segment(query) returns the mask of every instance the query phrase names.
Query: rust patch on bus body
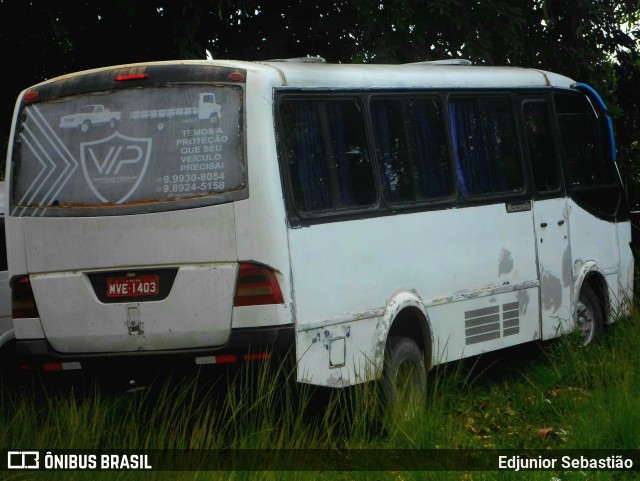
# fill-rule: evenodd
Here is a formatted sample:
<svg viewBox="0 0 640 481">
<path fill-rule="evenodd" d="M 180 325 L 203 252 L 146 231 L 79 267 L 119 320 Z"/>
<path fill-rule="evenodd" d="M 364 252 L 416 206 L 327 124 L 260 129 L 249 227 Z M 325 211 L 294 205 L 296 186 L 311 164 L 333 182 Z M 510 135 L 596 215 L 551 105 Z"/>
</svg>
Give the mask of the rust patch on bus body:
<svg viewBox="0 0 640 481">
<path fill-rule="evenodd" d="M 551 310 L 555 312 L 562 306 L 562 284 L 559 278 L 555 277 L 547 270 L 543 268 L 541 278 L 541 303 L 544 310 Z"/>
<path fill-rule="evenodd" d="M 570 287 L 573 281 L 573 273 L 571 261 L 571 252 L 570 247 L 568 244 L 563 254 L 562 261 L 562 279 L 564 287 Z"/>
<path fill-rule="evenodd" d="M 511 253 L 507 248 L 502 248 L 500 254 L 499 265 L 498 270 L 499 268 L 499 275 L 508 274 L 513 270 L 514 265 L 514 261 Z"/>
<path fill-rule="evenodd" d="M 517 291 L 516 298 L 519 304 L 520 316 L 524 316 L 526 314 L 530 300 L 529 292 L 525 289 Z"/>
</svg>

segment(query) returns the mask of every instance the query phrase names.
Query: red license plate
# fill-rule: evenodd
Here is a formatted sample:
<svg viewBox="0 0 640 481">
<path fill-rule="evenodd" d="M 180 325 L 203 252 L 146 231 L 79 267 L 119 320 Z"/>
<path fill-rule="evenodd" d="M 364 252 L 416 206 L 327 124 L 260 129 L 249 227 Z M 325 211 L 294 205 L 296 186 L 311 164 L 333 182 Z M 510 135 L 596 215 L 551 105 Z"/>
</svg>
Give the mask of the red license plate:
<svg viewBox="0 0 640 481">
<path fill-rule="evenodd" d="M 158 294 L 159 290 L 159 279 L 157 275 L 148 275 L 146 276 L 124 277 L 108 278 L 106 284 L 106 295 L 111 298 L 116 297 L 129 297 L 152 296 Z"/>
</svg>

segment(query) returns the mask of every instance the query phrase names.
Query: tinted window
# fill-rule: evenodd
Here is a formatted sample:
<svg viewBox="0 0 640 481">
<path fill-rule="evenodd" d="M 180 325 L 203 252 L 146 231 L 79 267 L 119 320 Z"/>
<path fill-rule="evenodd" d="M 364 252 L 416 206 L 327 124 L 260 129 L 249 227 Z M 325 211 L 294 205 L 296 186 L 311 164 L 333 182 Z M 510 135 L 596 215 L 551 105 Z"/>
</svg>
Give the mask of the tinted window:
<svg viewBox="0 0 640 481">
<path fill-rule="evenodd" d="M 518 149 L 513 112 L 509 98 L 505 97 L 455 98 L 449 104 L 454 154 L 456 162 L 460 187 L 464 195 L 472 196 L 512 192 L 521 190 L 524 185 L 524 177 Z"/>
<path fill-rule="evenodd" d="M 598 142 L 599 136 L 597 118 L 586 97 L 578 94 L 559 93 L 554 96 L 555 101 L 563 148 L 568 171 L 569 182 L 571 187 L 590 187 L 615 184 L 616 180 L 615 166 L 609 157 L 602 156 Z"/>
<path fill-rule="evenodd" d="M 371 104 L 373 126 L 385 196 L 389 202 L 395 203 L 423 201 L 446 197 L 452 194 L 453 186 L 448 160 L 441 110 L 438 101 L 431 99 L 386 99 L 375 99 Z"/>
<path fill-rule="evenodd" d="M 361 208 L 375 204 L 377 199 L 371 158 L 368 151 L 363 113 L 360 104 L 355 100 L 348 99 L 314 100 L 285 100 L 280 103 L 280 113 L 283 130 L 284 145 L 295 207 L 301 213 L 311 213 L 336 209 Z"/>
<path fill-rule="evenodd" d="M 537 192 L 546 192 L 555 191 L 560 188 L 560 178 L 553 133 L 550 120 L 549 109 L 545 102 L 526 102 L 523 107 L 523 113 L 527 148 L 532 168 L 535 186 Z"/>
</svg>

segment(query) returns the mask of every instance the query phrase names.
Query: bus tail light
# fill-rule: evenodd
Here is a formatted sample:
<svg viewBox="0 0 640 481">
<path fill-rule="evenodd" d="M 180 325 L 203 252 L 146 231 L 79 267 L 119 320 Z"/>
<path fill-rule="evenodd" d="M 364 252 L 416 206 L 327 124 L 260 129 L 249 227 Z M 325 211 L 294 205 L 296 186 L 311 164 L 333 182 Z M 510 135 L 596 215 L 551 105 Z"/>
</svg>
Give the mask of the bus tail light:
<svg viewBox="0 0 640 481">
<path fill-rule="evenodd" d="M 27 276 L 22 276 L 12 280 L 11 284 L 12 296 L 12 316 L 14 319 L 29 318 L 37 318 L 39 315 L 29 277 Z"/>
<path fill-rule="evenodd" d="M 114 81 L 119 82 L 123 81 L 140 80 L 145 80 L 150 78 L 151 77 L 147 74 L 143 73 L 133 73 L 135 74 L 120 75 L 116 77 Z"/>
<path fill-rule="evenodd" d="M 234 306 L 243 306 L 273 304 L 280 304 L 284 303 L 282 293 L 277 280 L 273 271 L 265 266 L 248 263 L 241 263 L 239 266 L 235 295 Z"/>
<path fill-rule="evenodd" d="M 232 72 L 228 77 L 229 80 L 235 82 L 244 82 L 246 79 L 244 74 L 240 72 L 236 71 L 237 72 Z"/>
<path fill-rule="evenodd" d="M 25 94 L 23 98 L 23 102 L 27 104 L 29 103 L 33 103 L 37 101 L 39 97 L 39 93 L 36 91 L 30 91 Z"/>
<path fill-rule="evenodd" d="M 250 352 L 238 357 L 241 355 L 231 354 L 221 354 L 210 356 L 195 357 L 195 362 L 197 365 L 218 364 L 229 364 L 238 363 L 242 361 L 251 361 L 266 360 L 271 358 L 271 353 L 267 352 Z"/>
</svg>

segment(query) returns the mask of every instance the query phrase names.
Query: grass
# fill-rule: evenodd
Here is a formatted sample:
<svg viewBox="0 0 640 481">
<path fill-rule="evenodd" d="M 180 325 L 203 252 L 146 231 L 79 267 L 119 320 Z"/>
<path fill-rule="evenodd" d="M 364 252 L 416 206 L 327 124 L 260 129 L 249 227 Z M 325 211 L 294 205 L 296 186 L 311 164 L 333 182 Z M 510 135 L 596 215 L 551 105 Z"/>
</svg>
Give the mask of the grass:
<svg viewBox="0 0 640 481">
<path fill-rule="evenodd" d="M 223 450 L 231 447 L 230 456 L 242 449 L 274 450 L 351 449 L 374 449 L 375 463 L 399 449 L 604 449 L 640 449 L 640 314 L 635 313 L 608 329 L 599 345 L 584 347 L 571 336 L 543 345 L 526 345 L 438 368 L 430 372 L 428 402 L 407 412 L 381 417 L 378 410 L 378 390 L 371 384 L 337 392 L 293 385 L 288 369 L 266 369 L 264 364 L 249 364 L 233 376 L 216 378 L 206 371 L 185 375 L 175 372 L 171 377 L 157 380 L 150 389 L 127 393 L 104 390 L 95 385 L 83 391 L 42 387 L 36 377 L 30 382 L 4 383 L 0 392 L 0 449 L 84 449 L 94 452 L 109 449 L 155 450 L 160 449 Z M 635 473 L 584 471 L 489 472 L 475 471 L 432 472 L 404 471 L 400 469 L 384 471 L 302 471 L 168 472 L 84 471 L 31 472 L 17 471 L 0 473 L 0 479 L 23 480 L 160 480 L 275 479 L 475 480 L 616 480 L 635 479 Z M 259 451 L 265 463 L 273 462 L 276 451 Z M 315 451 L 300 451 L 300 457 Z M 295 451 L 282 451 L 288 455 L 296 455 Z"/>
</svg>

